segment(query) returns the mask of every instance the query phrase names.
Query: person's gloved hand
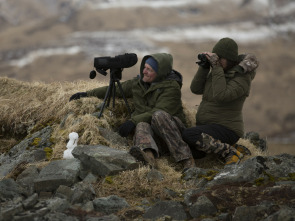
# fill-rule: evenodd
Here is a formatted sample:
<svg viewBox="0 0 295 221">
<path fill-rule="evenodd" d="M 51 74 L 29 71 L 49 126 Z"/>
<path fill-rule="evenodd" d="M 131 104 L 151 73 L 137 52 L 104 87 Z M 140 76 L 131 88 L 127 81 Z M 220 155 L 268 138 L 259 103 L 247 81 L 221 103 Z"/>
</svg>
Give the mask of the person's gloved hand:
<svg viewBox="0 0 295 221">
<path fill-rule="evenodd" d="M 69 101 L 80 99 L 82 97 L 87 97 L 87 93 L 85 92 L 79 92 L 75 94 L 74 94 L 70 97 Z"/>
<path fill-rule="evenodd" d="M 122 137 L 126 137 L 135 129 L 136 125 L 130 120 L 127 121 L 120 126 L 118 131 L 119 133 Z"/>
<path fill-rule="evenodd" d="M 242 61 L 238 64 L 244 69 L 244 73 L 254 71 L 259 65 L 259 63 L 255 55 L 251 54 L 246 54 Z"/>
<path fill-rule="evenodd" d="M 220 66 L 219 58 L 217 54 L 213 53 L 209 55 L 208 53 L 208 55 L 209 58 L 208 59 L 212 67 L 219 66 Z"/>
</svg>

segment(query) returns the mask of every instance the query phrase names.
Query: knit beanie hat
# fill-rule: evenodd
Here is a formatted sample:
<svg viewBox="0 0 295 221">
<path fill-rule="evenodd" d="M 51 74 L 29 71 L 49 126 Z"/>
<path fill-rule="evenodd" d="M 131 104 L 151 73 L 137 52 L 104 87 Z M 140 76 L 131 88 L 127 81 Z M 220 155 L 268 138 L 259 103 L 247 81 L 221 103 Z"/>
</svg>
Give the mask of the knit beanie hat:
<svg viewBox="0 0 295 221">
<path fill-rule="evenodd" d="M 158 64 L 156 60 L 152 57 L 150 57 L 144 62 L 150 65 L 155 72 L 158 72 Z"/>
<path fill-rule="evenodd" d="M 216 53 L 220 58 L 224 58 L 231 61 L 238 61 L 238 46 L 236 42 L 233 39 L 229 38 L 221 38 L 214 47 L 212 51 L 212 53 Z"/>
</svg>

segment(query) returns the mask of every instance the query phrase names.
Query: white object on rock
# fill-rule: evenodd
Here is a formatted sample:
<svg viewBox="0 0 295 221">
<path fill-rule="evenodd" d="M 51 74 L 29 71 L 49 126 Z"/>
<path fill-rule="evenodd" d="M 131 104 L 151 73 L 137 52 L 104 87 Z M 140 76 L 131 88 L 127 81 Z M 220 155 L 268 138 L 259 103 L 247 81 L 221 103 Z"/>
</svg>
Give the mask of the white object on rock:
<svg viewBox="0 0 295 221">
<path fill-rule="evenodd" d="M 67 146 L 67 150 L 64 151 L 63 158 L 68 159 L 74 158 L 73 154 L 72 156 L 72 151 L 77 145 L 78 141 L 78 137 L 79 137 L 77 133 L 75 132 L 71 132 L 69 135 L 69 143 L 68 141 L 66 148 Z"/>
</svg>

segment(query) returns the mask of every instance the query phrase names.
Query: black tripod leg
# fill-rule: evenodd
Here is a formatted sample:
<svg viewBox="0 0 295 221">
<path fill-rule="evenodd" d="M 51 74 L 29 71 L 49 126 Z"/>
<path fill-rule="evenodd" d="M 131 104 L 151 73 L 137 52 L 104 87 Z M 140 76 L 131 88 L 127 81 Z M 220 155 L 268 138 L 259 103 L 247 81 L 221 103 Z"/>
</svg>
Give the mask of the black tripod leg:
<svg viewBox="0 0 295 221">
<path fill-rule="evenodd" d="M 121 85 L 119 80 L 117 80 L 117 84 L 121 93 L 123 98 L 128 110 L 130 116 L 131 118 L 131 110 L 129 105 L 125 96 Z"/>
<path fill-rule="evenodd" d="M 102 102 L 102 106 L 98 117 L 99 119 L 102 115 L 106 102 L 108 102 L 109 105 L 110 100 L 110 96 L 111 92 L 113 89 L 113 83 L 114 83 L 112 79 L 111 79 L 106 93 L 104 99 L 103 104 Z"/>
<path fill-rule="evenodd" d="M 116 89 L 115 82 L 113 82 L 113 88 L 112 92 L 113 100 L 113 109 L 115 106 L 115 101 Z"/>
<path fill-rule="evenodd" d="M 115 83 L 111 78 L 110 83 L 109 85 L 110 89 L 107 101 L 107 107 L 109 107 L 110 102 L 111 98 L 111 94 L 112 96 L 114 89 L 115 91 Z"/>
</svg>

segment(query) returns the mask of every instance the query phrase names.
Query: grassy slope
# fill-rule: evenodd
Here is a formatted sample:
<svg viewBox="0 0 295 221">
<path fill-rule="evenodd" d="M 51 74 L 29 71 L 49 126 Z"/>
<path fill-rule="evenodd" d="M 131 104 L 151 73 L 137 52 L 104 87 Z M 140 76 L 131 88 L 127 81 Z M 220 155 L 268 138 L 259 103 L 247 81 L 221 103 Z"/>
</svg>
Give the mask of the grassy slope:
<svg viewBox="0 0 295 221">
<path fill-rule="evenodd" d="M 250 19 L 259 23 L 265 23 L 267 12 L 263 11 L 256 12 L 246 7 L 242 8 L 234 4 L 229 7 L 226 2 L 222 7 L 212 7 L 205 5 L 163 9 L 145 8 L 95 10 L 80 10 L 66 23 L 60 23 L 56 17 L 49 17 L 39 22 L 26 22 L 22 25 L 4 28 L 0 33 L 0 48 L 1 52 L 24 50 L 32 48 L 59 46 L 71 32 L 82 31 L 125 30 L 138 28 L 151 27 L 164 28 L 176 25 L 200 26 L 210 24 L 223 24 L 227 22 L 244 21 Z M 294 46 L 294 36 L 288 32 L 280 36 L 260 42 L 245 44 L 240 44 L 240 52 L 251 52 L 256 54 L 260 61 L 260 66 L 253 84 L 251 94 L 244 107 L 245 127 L 247 131 L 257 131 L 265 138 L 287 134 L 294 131 L 295 120 L 293 96 L 295 90 L 293 86 L 295 82 L 295 56 L 293 52 Z M 53 56 L 39 59 L 27 66 L 20 68 L 9 66 L 7 61 L 0 62 L 0 75 L 24 81 L 57 82 L 83 80 L 87 81 L 89 72 L 92 68 L 93 58 L 86 57 L 83 53 L 70 56 Z M 193 107 L 199 104 L 201 96 L 193 96 L 188 88 L 196 70 L 195 62 L 197 53 L 211 49 L 215 42 L 153 42 L 157 45 L 167 47 L 174 57 L 174 67 L 184 75 L 183 100 L 188 106 Z M 138 74 L 139 64 L 123 71 L 123 80 L 128 79 Z M 109 77 L 99 76 L 93 82 L 107 82 Z M 228 8 L 232 10 L 228 14 Z"/>
<path fill-rule="evenodd" d="M 63 153 L 66 148 L 69 133 L 74 131 L 79 134 L 79 144 L 87 144 L 94 145 L 98 144 L 105 145 L 115 148 L 128 150 L 129 146 L 120 146 L 112 144 L 101 136 L 98 126 L 113 130 L 116 130 L 119 124 L 125 121 L 128 116 L 126 106 L 121 100 L 117 99 L 115 109 L 109 108 L 105 109 L 103 117 L 99 119 L 90 114 L 97 111 L 96 107 L 100 101 L 96 98 L 84 98 L 76 101 L 68 102 L 70 96 L 77 91 L 83 91 L 94 88 L 98 85 L 92 81 L 58 82 L 48 84 L 37 82 L 28 83 L 7 78 L 0 78 L 0 123 L 2 128 L 0 136 L 0 153 L 7 152 L 9 148 L 14 145 L 27 135 L 29 135 L 48 125 L 54 129 L 51 138 L 54 141 L 52 158 L 47 163 L 51 160 L 62 159 Z M 127 171 L 122 173 L 117 176 L 107 177 L 95 184 L 96 192 L 98 196 L 107 196 L 111 194 L 115 194 L 126 198 L 131 205 L 136 205 L 144 198 L 153 198 L 156 196 L 167 200 L 167 195 L 164 189 L 170 189 L 178 193 L 180 198 L 186 189 L 192 188 L 191 184 L 181 181 L 181 173 L 178 168 L 168 156 L 157 160 L 160 172 L 164 175 L 165 181 L 151 181 L 147 180 L 146 175 L 151 169 L 143 167 L 133 171 Z M 212 154 L 205 158 L 195 161 L 198 167 L 214 169 L 224 167 Z M 261 155 L 267 155 L 267 152 L 262 153 L 246 140 L 241 139 L 239 142 L 249 148 L 252 152 L 252 156 Z M 194 111 L 186 107 L 185 109 L 187 117 L 193 122 L 194 117 Z M 41 162 L 36 165 L 41 167 L 47 164 L 45 162 Z M 128 137 L 128 142 L 132 144 L 132 139 Z M 64 127 L 59 126 L 63 120 Z"/>
</svg>

